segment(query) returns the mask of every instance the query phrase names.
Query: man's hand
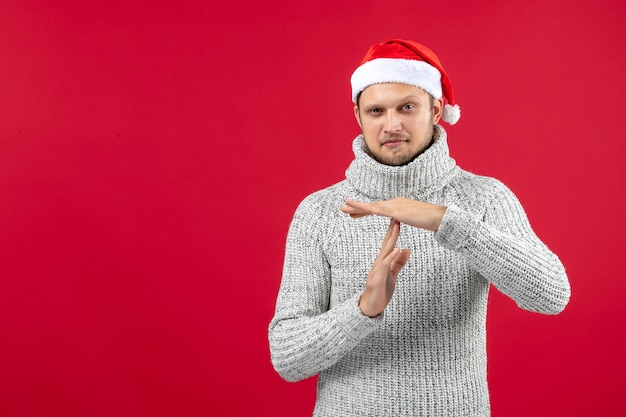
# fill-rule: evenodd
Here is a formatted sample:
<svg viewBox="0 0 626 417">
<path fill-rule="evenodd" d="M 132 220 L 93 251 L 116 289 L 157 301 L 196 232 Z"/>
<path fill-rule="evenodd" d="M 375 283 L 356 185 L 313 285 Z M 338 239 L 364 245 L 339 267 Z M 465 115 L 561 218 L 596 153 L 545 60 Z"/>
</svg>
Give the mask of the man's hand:
<svg viewBox="0 0 626 417">
<path fill-rule="evenodd" d="M 370 215 L 377 215 L 391 218 L 399 222 L 420 228 L 433 231 L 437 231 L 447 207 L 399 197 L 390 200 L 367 203 L 359 202 L 348 199 L 345 200 L 345 204 L 340 210 L 354 218 Z"/>
<path fill-rule="evenodd" d="M 395 247 L 400 231 L 400 223 L 396 220 L 392 219 L 382 245 L 380 252 L 373 265 L 368 276 L 365 289 L 359 301 L 359 306 L 364 315 L 371 317 L 377 316 L 385 309 L 391 298 L 395 289 L 398 275 L 409 259 L 410 253 L 409 249 L 400 249 Z"/>
</svg>

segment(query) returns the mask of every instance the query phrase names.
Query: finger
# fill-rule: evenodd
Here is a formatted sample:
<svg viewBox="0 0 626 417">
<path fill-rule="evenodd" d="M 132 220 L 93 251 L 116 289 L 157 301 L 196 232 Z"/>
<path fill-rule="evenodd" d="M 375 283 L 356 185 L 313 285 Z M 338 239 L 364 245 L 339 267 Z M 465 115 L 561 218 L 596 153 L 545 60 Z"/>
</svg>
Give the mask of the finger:
<svg viewBox="0 0 626 417">
<path fill-rule="evenodd" d="M 353 212 L 356 212 L 372 214 L 378 214 L 375 212 L 376 206 L 374 203 L 359 202 L 354 200 L 349 199 L 345 199 L 345 207 L 351 208 Z"/>
<path fill-rule="evenodd" d="M 394 245 L 395 247 L 395 243 L 399 235 L 400 223 L 392 219 L 391 219 L 385 236 L 383 242 L 383 246 L 391 246 L 392 249 Z"/>
<path fill-rule="evenodd" d="M 357 208 L 352 207 L 345 205 L 340 208 L 340 210 L 344 213 L 348 214 L 352 217 L 358 216 L 359 217 L 370 215 L 370 213 L 365 212 Z"/>
<path fill-rule="evenodd" d="M 400 230 L 400 223 L 395 220 L 391 219 L 387 232 L 382 244 L 380 254 L 383 256 L 387 256 L 393 251 L 398 239 Z"/>
<path fill-rule="evenodd" d="M 395 257 L 392 262 L 390 267 L 390 271 L 393 275 L 397 275 L 406 264 L 410 256 L 410 249 L 401 249 Z"/>
<path fill-rule="evenodd" d="M 353 207 L 360 207 L 366 204 L 367 203 L 360 202 L 352 199 L 346 198 L 344 201 L 346 206 Z"/>
<path fill-rule="evenodd" d="M 382 268 L 386 268 L 389 272 L 393 266 L 394 262 L 401 252 L 401 249 L 397 248 L 393 248 L 390 252 L 381 259 L 380 264 Z"/>
<path fill-rule="evenodd" d="M 371 215 L 367 213 L 359 213 L 357 214 L 350 214 L 350 217 L 355 219 L 364 217 L 369 216 Z"/>
</svg>

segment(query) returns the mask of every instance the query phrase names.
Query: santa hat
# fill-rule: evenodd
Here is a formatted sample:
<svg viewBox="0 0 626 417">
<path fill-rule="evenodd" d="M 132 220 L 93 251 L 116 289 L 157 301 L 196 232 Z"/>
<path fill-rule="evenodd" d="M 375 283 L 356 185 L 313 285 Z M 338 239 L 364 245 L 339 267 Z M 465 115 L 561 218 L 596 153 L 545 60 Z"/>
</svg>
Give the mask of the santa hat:
<svg viewBox="0 0 626 417">
<path fill-rule="evenodd" d="M 352 101 L 356 103 L 358 95 L 367 87 L 373 84 L 386 83 L 398 83 L 410 85 L 420 88 L 432 95 L 436 99 L 444 98 L 448 101 L 443 110 L 442 119 L 453 126 L 460 118 L 460 107 L 455 103 L 454 95 L 451 82 L 441 63 L 435 53 L 425 46 L 410 40 L 393 39 L 376 45 L 371 46 L 360 65 L 351 76 L 352 94 Z"/>
</svg>

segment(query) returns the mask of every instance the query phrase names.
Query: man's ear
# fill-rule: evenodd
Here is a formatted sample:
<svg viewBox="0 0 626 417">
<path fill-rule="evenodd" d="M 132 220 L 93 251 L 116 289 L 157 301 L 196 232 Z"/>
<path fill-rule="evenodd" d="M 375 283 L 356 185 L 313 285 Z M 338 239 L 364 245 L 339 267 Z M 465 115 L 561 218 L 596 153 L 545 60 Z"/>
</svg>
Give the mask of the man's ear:
<svg viewBox="0 0 626 417">
<path fill-rule="evenodd" d="M 359 108 L 356 104 L 354 107 L 354 112 L 355 118 L 357 122 L 361 129 L 362 131 L 362 126 L 359 113 Z"/>
<path fill-rule="evenodd" d="M 437 124 L 441 118 L 444 106 L 443 97 L 442 98 L 433 100 L 433 124 Z"/>
</svg>

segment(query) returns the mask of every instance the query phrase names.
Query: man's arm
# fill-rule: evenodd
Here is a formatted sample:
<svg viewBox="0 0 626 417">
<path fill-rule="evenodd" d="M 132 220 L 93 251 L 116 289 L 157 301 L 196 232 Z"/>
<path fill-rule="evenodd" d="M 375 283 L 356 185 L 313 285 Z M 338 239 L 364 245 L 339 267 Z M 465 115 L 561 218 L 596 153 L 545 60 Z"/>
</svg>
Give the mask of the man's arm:
<svg viewBox="0 0 626 417">
<path fill-rule="evenodd" d="M 500 182 L 495 191 L 497 197 L 488 211 L 487 220 L 476 219 L 469 213 L 456 206 L 447 207 L 401 198 L 371 203 L 364 203 L 348 200 L 342 210 L 354 217 L 374 214 L 393 218 L 403 223 L 429 230 L 435 231 L 435 238 L 444 246 L 463 254 L 472 267 L 502 292 L 514 300 L 522 309 L 548 314 L 557 314 L 565 308 L 570 296 L 570 287 L 562 262 L 535 235 L 520 204 L 511 191 Z"/>
<path fill-rule="evenodd" d="M 369 275 L 365 290 L 329 310 L 331 284 L 330 267 L 323 250 L 319 232 L 328 220 L 319 215 L 325 210 L 306 199 L 296 213 L 288 234 L 283 275 L 277 301 L 275 315 L 269 326 L 269 337 L 271 358 L 275 369 L 287 381 L 296 381 L 310 377 L 332 366 L 379 326 L 382 319 L 380 314 L 391 298 L 398 274 L 408 260 L 409 251 L 394 248 L 399 234 L 400 225 L 395 220 L 391 222 L 379 254 Z"/>
</svg>

